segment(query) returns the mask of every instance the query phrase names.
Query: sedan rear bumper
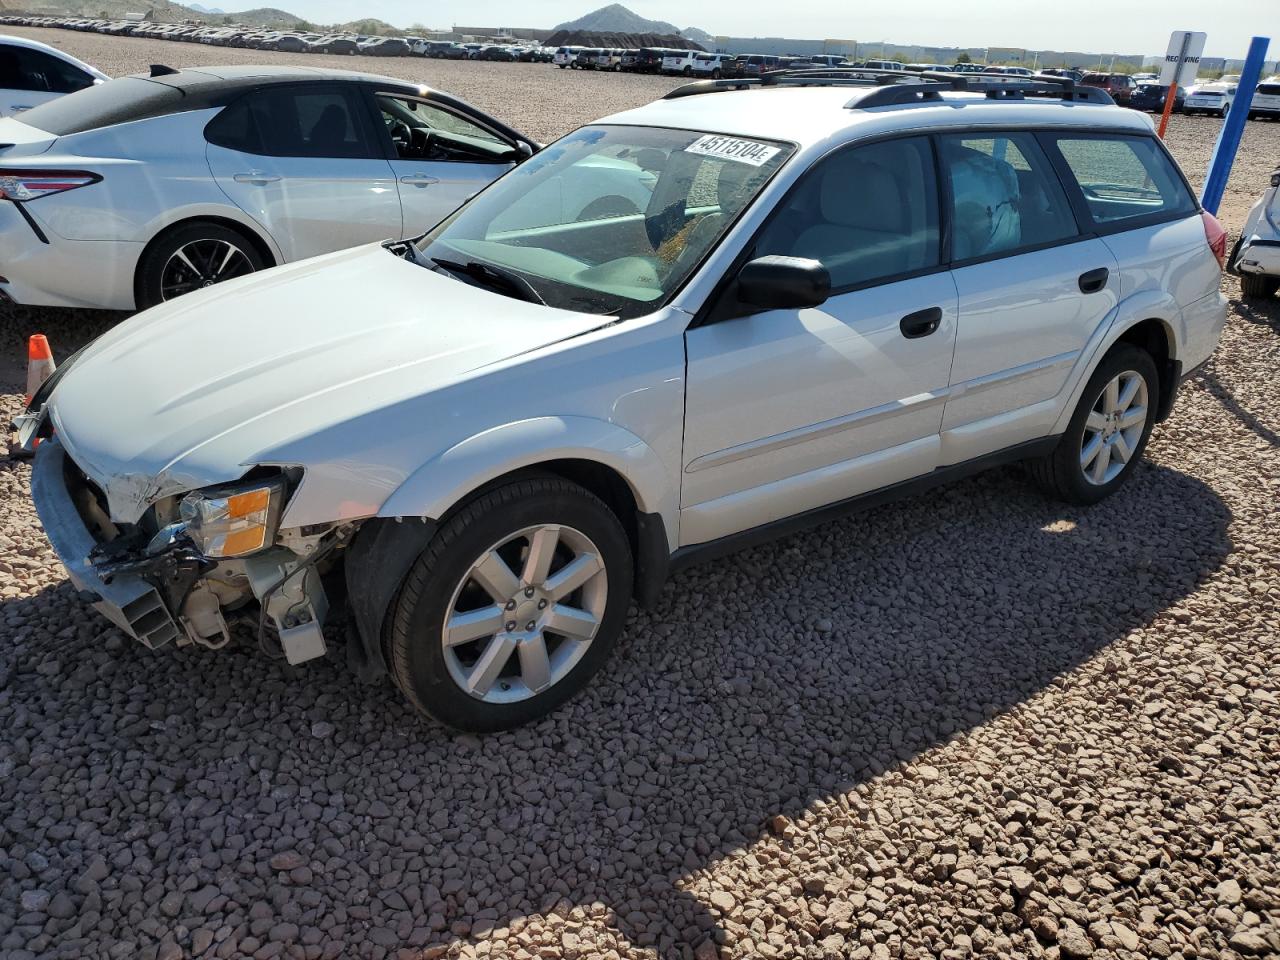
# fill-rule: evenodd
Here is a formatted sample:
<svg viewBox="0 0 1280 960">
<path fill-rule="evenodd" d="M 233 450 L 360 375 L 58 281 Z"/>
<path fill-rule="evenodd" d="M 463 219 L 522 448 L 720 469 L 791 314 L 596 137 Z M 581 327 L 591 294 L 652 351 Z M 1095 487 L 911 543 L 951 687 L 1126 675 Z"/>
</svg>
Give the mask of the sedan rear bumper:
<svg viewBox="0 0 1280 960">
<path fill-rule="evenodd" d="M 94 241 L 68 240 L 59 236 L 40 222 L 37 202 L 25 208 L 35 225 L 34 229 L 12 201 L 0 201 L 0 278 L 0 293 L 22 305 L 121 310 L 135 310 L 133 279 L 144 244 L 124 241 Z"/>
</svg>

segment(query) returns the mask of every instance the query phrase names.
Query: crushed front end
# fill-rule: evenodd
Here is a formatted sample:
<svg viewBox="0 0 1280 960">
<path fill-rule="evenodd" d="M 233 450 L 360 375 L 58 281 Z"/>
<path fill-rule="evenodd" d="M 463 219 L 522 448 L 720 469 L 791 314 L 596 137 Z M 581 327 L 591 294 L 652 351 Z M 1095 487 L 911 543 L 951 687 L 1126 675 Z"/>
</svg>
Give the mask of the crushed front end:
<svg viewBox="0 0 1280 960">
<path fill-rule="evenodd" d="M 254 471 L 234 486 L 159 498 L 134 525 L 112 522 L 103 492 L 73 461 L 55 436 L 37 446 L 32 477 L 32 497 L 48 538 L 76 586 L 99 612 L 148 648 L 195 643 L 216 650 L 231 640 L 226 615 L 258 602 L 260 634 L 269 621 L 275 628 L 283 654 L 291 664 L 325 655 L 324 625 L 329 606 L 321 578 L 354 532 L 353 524 L 280 531 L 277 524 L 289 489 L 297 481 L 285 471 Z"/>
</svg>

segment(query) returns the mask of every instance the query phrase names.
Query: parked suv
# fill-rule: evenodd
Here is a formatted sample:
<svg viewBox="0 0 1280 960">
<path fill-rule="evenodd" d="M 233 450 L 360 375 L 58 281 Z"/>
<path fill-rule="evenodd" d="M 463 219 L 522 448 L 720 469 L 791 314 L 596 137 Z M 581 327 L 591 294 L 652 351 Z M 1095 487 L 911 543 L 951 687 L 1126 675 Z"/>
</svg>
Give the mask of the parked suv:
<svg viewBox="0 0 1280 960">
<path fill-rule="evenodd" d="M 1127 74 L 1109 73 L 1087 73 L 1081 81 L 1082 85 L 1095 87 L 1106 90 L 1118 104 L 1126 105 L 1137 85 L 1133 78 Z"/>
<path fill-rule="evenodd" d="M 58 368 L 19 420 L 20 441 L 37 447 L 32 492 L 44 527 L 84 598 L 140 642 L 223 648 L 238 610 L 263 645 L 295 663 L 319 656 L 347 618 L 333 606 L 345 595 L 364 672 L 389 672 L 414 707 L 460 729 L 491 730 L 536 719 L 571 696 L 603 665 L 627 621 L 631 598 L 653 605 L 671 569 L 990 466 L 1020 460 L 1051 495 L 1085 506 L 1116 492 L 1136 470 L 1154 425 L 1169 415 L 1180 381 L 1212 355 L 1227 313 L 1219 288 L 1223 235 L 1144 118 L 1095 91 L 1064 90 L 1074 101 L 985 97 L 1002 80 L 975 80 L 968 92 L 929 82 L 858 86 L 840 78 L 825 86 L 774 86 L 697 96 L 699 84 L 577 130 L 538 153 L 416 240 L 364 246 L 241 279 L 156 308 L 109 332 Z"/>
<path fill-rule="evenodd" d="M 692 64 L 692 75 L 712 79 L 720 79 L 724 73 L 726 65 L 735 58 L 731 55 L 708 53 L 697 53 Z"/>
</svg>

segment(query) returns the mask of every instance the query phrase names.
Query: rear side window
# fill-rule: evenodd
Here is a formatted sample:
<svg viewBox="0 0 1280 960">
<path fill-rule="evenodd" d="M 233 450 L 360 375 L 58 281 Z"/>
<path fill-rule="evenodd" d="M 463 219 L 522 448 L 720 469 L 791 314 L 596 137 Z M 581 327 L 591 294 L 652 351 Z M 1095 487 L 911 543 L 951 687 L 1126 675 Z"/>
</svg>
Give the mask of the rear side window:
<svg viewBox="0 0 1280 960">
<path fill-rule="evenodd" d="M 22 122 L 56 136 L 66 136 L 169 112 L 178 109 L 182 96 L 175 88 L 138 77 L 126 77 L 86 88 L 72 95 L 46 102 L 22 114 Z"/>
<path fill-rule="evenodd" d="M 1031 134 L 1013 133 L 984 137 L 950 136 L 941 138 L 942 156 L 946 165 L 952 203 L 953 260 L 961 261 L 1007 254 L 1072 238 L 1078 232 L 1069 201 L 1049 161 Z"/>
<path fill-rule="evenodd" d="M 1057 146 L 1071 174 L 1079 185 L 1092 220 L 1099 226 L 1148 219 L 1170 219 L 1194 214 L 1197 208 L 1194 198 L 1172 162 L 1151 137 L 1081 137 L 1061 136 L 1056 139 Z"/>
<path fill-rule="evenodd" d="M 229 106 L 206 127 L 206 139 L 213 144 L 251 154 L 285 157 L 339 158 L 367 158 L 372 156 L 359 115 L 360 103 L 341 89 L 283 87 L 252 92 Z"/>
</svg>

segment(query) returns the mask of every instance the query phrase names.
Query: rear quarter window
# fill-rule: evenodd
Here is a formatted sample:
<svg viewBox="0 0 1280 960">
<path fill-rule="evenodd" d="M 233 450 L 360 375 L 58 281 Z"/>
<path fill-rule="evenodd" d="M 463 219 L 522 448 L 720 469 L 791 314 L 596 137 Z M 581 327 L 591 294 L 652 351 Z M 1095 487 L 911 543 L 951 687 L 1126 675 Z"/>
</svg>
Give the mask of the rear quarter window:
<svg viewBox="0 0 1280 960">
<path fill-rule="evenodd" d="M 1098 226 L 1133 224 L 1190 216 L 1197 211 L 1196 202 L 1185 181 L 1168 156 L 1151 137 L 1067 135 L 1056 137 L 1056 145 L 1072 177 L 1079 186 L 1091 219 Z"/>
<path fill-rule="evenodd" d="M 87 88 L 37 106 L 21 115 L 21 122 L 56 136 L 65 136 L 175 111 L 182 100 L 182 94 L 172 87 L 137 77 L 125 77 Z"/>
</svg>

